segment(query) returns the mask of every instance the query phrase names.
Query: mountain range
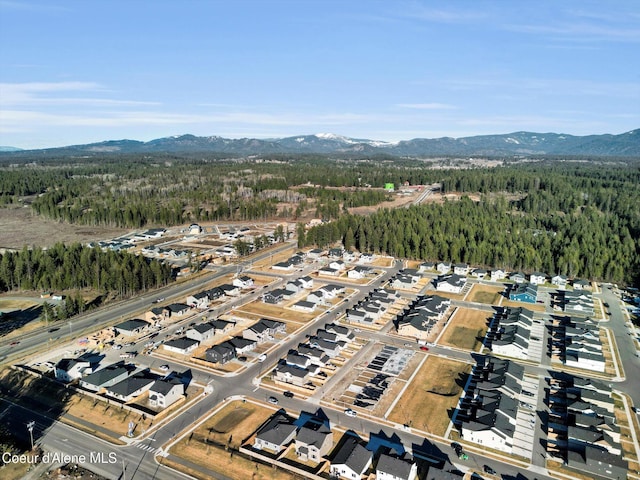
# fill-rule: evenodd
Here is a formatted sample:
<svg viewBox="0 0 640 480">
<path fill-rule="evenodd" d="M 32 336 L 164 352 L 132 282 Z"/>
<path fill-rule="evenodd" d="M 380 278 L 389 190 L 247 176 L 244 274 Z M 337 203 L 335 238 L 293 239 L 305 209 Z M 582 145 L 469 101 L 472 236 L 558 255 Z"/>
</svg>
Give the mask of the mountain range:
<svg viewBox="0 0 640 480">
<path fill-rule="evenodd" d="M 146 142 L 131 140 L 112 140 L 96 143 L 40 150 L 22 150 L 19 154 L 38 153 L 64 155 L 116 153 L 206 152 L 232 155 L 289 154 L 318 153 L 360 156 L 381 154 L 412 157 L 431 156 L 507 156 L 522 155 L 615 156 L 640 157 L 640 128 L 617 135 L 608 134 L 581 136 L 552 133 L 517 132 L 506 134 L 487 135 L 456 138 L 446 137 L 430 139 L 422 138 L 396 142 L 389 142 L 358 139 L 332 134 L 303 135 L 276 139 L 258 139 L 252 138 L 230 139 L 217 136 L 201 137 L 187 134 L 156 139 Z"/>
</svg>

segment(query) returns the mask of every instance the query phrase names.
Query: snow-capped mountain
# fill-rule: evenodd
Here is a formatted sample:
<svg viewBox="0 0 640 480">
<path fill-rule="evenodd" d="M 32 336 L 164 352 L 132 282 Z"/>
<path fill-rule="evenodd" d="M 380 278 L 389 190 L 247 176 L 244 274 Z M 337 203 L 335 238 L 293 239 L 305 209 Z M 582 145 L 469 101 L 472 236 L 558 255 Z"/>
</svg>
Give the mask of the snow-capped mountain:
<svg viewBox="0 0 640 480">
<path fill-rule="evenodd" d="M 0 153 L 2 155 L 25 155 L 40 152 L 63 154 L 80 154 L 154 152 L 207 152 L 230 155 L 242 155 L 314 153 L 361 156 L 366 155 L 385 155 L 419 157 L 440 155 L 465 156 L 561 155 L 604 156 L 640 156 L 640 128 L 618 135 L 599 135 L 579 136 L 551 133 L 515 132 L 507 134 L 487 135 L 458 138 L 445 137 L 432 139 L 420 138 L 393 143 L 384 141 L 352 138 L 332 133 L 323 133 L 271 139 L 260 139 L 250 138 L 230 139 L 217 136 L 200 137 L 188 134 L 161 138 L 145 142 L 130 140 L 116 140 L 44 150 Z"/>
</svg>

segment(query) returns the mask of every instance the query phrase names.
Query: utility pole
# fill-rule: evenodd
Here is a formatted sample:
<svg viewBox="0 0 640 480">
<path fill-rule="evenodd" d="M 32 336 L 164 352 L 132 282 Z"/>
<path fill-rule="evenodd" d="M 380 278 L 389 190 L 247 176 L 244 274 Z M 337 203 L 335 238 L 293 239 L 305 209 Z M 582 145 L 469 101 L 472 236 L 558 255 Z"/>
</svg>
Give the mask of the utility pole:
<svg viewBox="0 0 640 480">
<path fill-rule="evenodd" d="M 33 430 L 35 423 L 35 421 L 29 421 L 31 422 L 27 423 L 27 428 L 30 434 L 31 446 L 31 450 L 35 449 L 34 448 L 33 434 Z"/>
</svg>

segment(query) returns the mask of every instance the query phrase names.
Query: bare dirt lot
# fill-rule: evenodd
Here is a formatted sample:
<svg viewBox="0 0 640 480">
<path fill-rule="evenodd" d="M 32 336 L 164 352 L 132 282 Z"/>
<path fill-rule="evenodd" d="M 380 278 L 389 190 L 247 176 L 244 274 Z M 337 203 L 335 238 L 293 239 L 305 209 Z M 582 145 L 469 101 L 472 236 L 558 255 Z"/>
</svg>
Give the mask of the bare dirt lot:
<svg viewBox="0 0 640 480">
<path fill-rule="evenodd" d="M 115 237 L 128 232 L 123 229 L 74 225 L 53 221 L 37 216 L 27 207 L 9 207 L 0 209 L 0 224 L 2 228 L 0 232 L 0 248 L 20 249 L 25 245 L 42 247 L 52 245 L 58 242 L 72 243 L 79 242 L 83 243 Z"/>
<path fill-rule="evenodd" d="M 458 308 L 456 313 L 450 321 L 443 336 L 440 341 L 441 344 L 477 351 L 479 350 L 482 345 L 481 340 L 485 335 L 488 328 L 487 321 L 491 314 L 485 311 L 465 308 Z"/>
</svg>

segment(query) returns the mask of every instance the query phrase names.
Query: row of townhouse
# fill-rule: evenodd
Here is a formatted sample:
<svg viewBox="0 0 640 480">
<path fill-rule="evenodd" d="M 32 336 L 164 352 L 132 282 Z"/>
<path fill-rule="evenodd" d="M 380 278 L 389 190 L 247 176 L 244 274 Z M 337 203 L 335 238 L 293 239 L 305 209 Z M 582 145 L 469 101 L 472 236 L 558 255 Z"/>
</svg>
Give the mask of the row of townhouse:
<svg viewBox="0 0 640 480">
<path fill-rule="evenodd" d="M 491 350 L 494 354 L 521 359 L 528 359 L 528 354 L 530 339 L 530 333 L 533 322 L 533 312 L 521 307 L 516 308 L 507 308 L 502 312 L 495 315 L 490 328 L 487 332 L 487 342 L 490 346 Z"/>
<path fill-rule="evenodd" d="M 443 319 L 451 303 L 449 299 L 437 295 L 429 296 L 424 296 L 420 295 L 413 301 L 397 316 L 395 321 L 398 334 L 400 335 L 414 338 L 418 340 L 427 340 L 433 329 L 438 322 Z"/>
<path fill-rule="evenodd" d="M 345 289 L 343 286 L 335 284 L 327 284 L 309 293 L 304 300 L 300 300 L 291 306 L 293 309 L 305 312 L 313 312 L 317 306 L 330 306 L 330 302 L 338 296 L 345 293 Z"/>
<path fill-rule="evenodd" d="M 579 291 L 563 291 L 563 309 L 565 313 L 574 314 L 579 314 L 591 316 L 594 314 L 594 301 L 591 292 Z"/>
<path fill-rule="evenodd" d="M 275 270 L 291 271 L 298 267 L 304 263 L 304 258 L 302 254 L 297 254 L 288 258 L 287 260 L 274 264 L 271 268 Z"/>
<path fill-rule="evenodd" d="M 460 401 L 457 414 L 457 419 L 460 423 L 460 430 L 462 438 L 467 441 L 475 443 L 508 453 L 513 453 L 514 440 L 516 427 L 516 420 L 519 404 L 519 398 L 524 372 L 524 368 L 516 363 L 493 357 L 479 357 L 472 371 L 472 378 L 464 395 Z"/>
<path fill-rule="evenodd" d="M 352 308 L 347 310 L 346 316 L 348 322 L 366 325 L 371 325 L 381 318 L 394 303 L 400 298 L 396 290 L 384 289 L 379 288 L 372 291 L 367 297 Z"/>
<path fill-rule="evenodd" d="M 266 342 L 273 341 L 276 335 L 284 335 L 286 332 L 286 326 L 283 322 L 262 318 L 248 328 L 244 329 L 241 336 L 237 336 L 213 346 L 205 351 L 205 358 L 212 363 L 216 363 L 223 364 L 246 353 L 255 349 L 258 345 Z"/>
<path fill-rule="evenodd" d="M 605 371 L 606 363 L 598 325 L 590 320 L 572 317 L 564 322 L 564 361 L 565 365 L 583 369 L 601 372 Z"/>
<path fill-rule="evenodd" d="M 518 302 L 536 304 L 538 297 L 538 286 L 535 284 L 527 282 L 522 283 L 516 283 L 508 288 L 509 294 L 509 300 Z"/>
<path fill-rule="evenodd" d="M 612 388 L 607 384 L 599 380 L 562 374 L 556 374 L 549 382 L 549 406 L 548 437 L 555 447 L 564 452 L 564 458 L 567 466 L 590 475 L 594 474 L 606 478 L 627 479 L 628 465 L 624 459 L 621 444 L 621 430 L 615 415 L 615 404 L 612 395 Z"/>
<path fill-rule="evenodd" d="M 347 432 L 334 444 L 334 435 L 329 421 L 320 408 L 316 413 L 302 412 L 298 418 L 292 417 L 282 410 L 273 415 L 259 427 L 253 440 L 252 448 L 257 451 L 264 451 L 277 456 L 291 445 L 298 461 L 318 464 L 330 458 L 329 472 L 330 478 L 356 480 L 373 477 L 379 480 L 414 480 L 418 478 L 418 466 L 414 457 L 408 453 L 403 445 L 397 437 L 389 437 L 384 432 L 372 433 L 367 442 L 351 431 Z M 442 459 L 433 459 L 427 475 L 430 480 L 461 479 L 455 471 L 454 466 Z"/>
<path fill-rule="evenodd" d="M 137 371 L 135 366 L 120 362 L 102 367 L 92 359 L 90 354 L 75 359 L 63 358 L 55 366 L 55 379 L 66 383 L 78 380 L 80 388 L 97 393 L 102 393 L 106 396 L 126 403 L 149 391 L 149 406 L 156 408 L 162 408 L 167 407 L 179 400 L 184 394 L 184 385 L 180 380 L 163 378 L 151 373 L 148 369 Z"/>
<path fill-rule="evenodd" d="M 436 263 L 427 261 L 419 265 L 418 272 L 423 273 L 435 271 L 442 275 L 452 273 L 456 275 L 465 276 L 469 275 L 482 280 L 488 275 L 492 282 L 508 279 L 516 283 L 522 283 L 528 280 L 530 284 L 539 285 L 546 284 L 549 279 L 551 284 L 561 289 L 565 289 L 570 283 L 567 276 L 560 274 L 550 276 L 541 272 L 535 272 L 528 274 L 521 272 L 509 272 L 499 268 L 493 269 L 489 272 L 482 268 L 472 268 L 466 263 L 460 263 L 442 262 Z M 583 290 L 590 287 L 590 282 L 580 279 L 572 279 L 571 284 L 575 290 Z"/>
<path fill-rule="evenodd" d="M 307 342 L 299 344 L 297 350 L 290 350 L 285 358 L 281 359 L 271 373 L 274 380 L 302 387 L 308 384 L 312 378 L 320 374 L 323 368 L 329 368 L 330 360 L 340 355 L 341 351 L 355 338 L 352 332 L 346 327 L 328 322 L 323 328 L 316 330 L 315 334 L 309 337 Z"/>
<path fill-rule="evenodd" d="M 211 302 L 222 299 L 226 297 L 235 297 L 241 294 L 243 290 L 249 289 L 254 286 L 254 280 L 248 276 L 238 276 L 232 280 L 232 284 L 225 284 L 211 288 L 211 289 L 196 293 L 187 297 L 186 304 L 193 308 L 196 308 L 202 310 L 209 308 Z"/>
<path fill-rule="evenodd" d="M 278 304 L 287 299 L 291 298 L 295 295 L 306 290 L 313 288 L 313 279 L 307 275 L 303 277 L 290 281 L 282 288 L 277 288 L 263 294 L 262 299 L 263 303 L 274 304 Z"/>
<path fill-rule="evenodd" d="M 392 288 L 397 289 L 402 289 L 409 290 L 415 287 L 418 283 L 422 277 L 419 273 L 417 269 L 411 269 L 408 268 L 401 270 L 391 278 L 389 283 Z"/>
</svg>

